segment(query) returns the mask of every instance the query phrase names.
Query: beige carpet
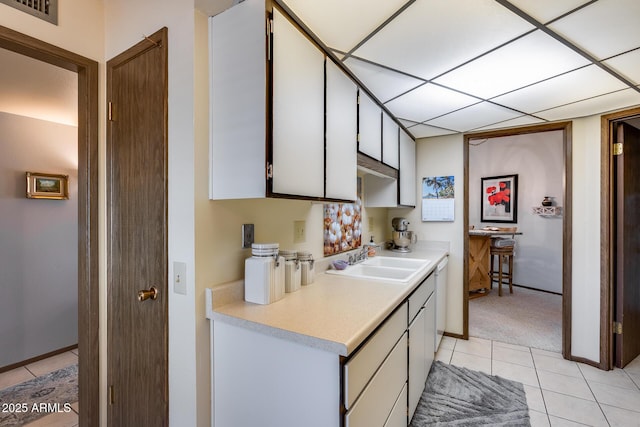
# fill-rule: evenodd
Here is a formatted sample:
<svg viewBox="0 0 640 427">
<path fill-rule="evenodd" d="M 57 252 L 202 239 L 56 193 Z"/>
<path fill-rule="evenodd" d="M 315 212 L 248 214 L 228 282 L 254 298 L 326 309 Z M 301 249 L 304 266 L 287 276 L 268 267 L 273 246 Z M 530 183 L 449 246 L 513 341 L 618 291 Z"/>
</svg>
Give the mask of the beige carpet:
<svg viewBox="0 0 640 427">
<path fill-rule="evenodd" d="M 499 297 L 495 286 L 490 295 L 469 300 L 469 336 L 490 339 L 511 344 L 521 345 L 556 352 L 561 352 L 562 316 L 562 296 L 513 286 L 514 293 L 509 295 L 508 288 L 503 286 L 503 296 Z"/>
</svg>

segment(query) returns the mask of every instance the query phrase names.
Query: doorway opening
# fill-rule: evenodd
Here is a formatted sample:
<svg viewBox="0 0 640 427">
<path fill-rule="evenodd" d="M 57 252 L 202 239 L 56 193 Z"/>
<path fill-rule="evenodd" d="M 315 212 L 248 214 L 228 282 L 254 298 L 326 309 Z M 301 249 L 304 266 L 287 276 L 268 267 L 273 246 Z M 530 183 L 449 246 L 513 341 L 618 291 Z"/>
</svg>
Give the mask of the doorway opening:
<svg viewBox="0 0 640 427">
<path fill-rule="evenodd" d="M 571 122 L 560 123 L 470 134 L 464 135 L 464 177 L 465 181 L 464 246 L 464 269 L 463 276 L 465 280 L 463 288 L 463 338 L 468 340 L 470 328 L 470 274 L 478 272 L 475 268 L 471 271 L 472 264 L 477 265 L 476 261 L 471 262 L 470 231 L 471 226 L 478 226 L 478 222 L 489 222 L 480 217 L 481 206 L 480 181 L 476 182 L 476 175 L 486 173 L 480 169 L 473 172 L 470 162 L 471 156 L 470 147 L 495 138 L 509 137 L 513 139 L 550 132 L 556 132 L 561 145 L 559 152 L 560 159 L 555 159 L 562 170 L 558 179 L 560 188 L 556 189 L 554 204 L 562 207 L 562 217 L 552 219 L 553 223 L 545 223 L 558 229 L 559 239 L 556 257 L 561 259 L 556 280 L 561 282 L 561 289 L 546 289 L 561 294 L 561 328 L 560 349 L 563 357 L 569 358 L 571 353 L 571 223 Z M 517 215 L 522 219 L 532 209 L 531 202 L 520 203 L 521 212 Z M 516 216 L 513 214 L 504 220 L 512 222 L 504 224 L 490 224 L 498 228 L 503 226 L 516 227 Z M 531 179 L 527 182 L 520 182 L 518 186 L 527 193 L 531 190 Z M 490 269 L 488 253 L 485 264 L 480 275 L 487 275 Z M 502 285 L 505 290 L 509 294 L 509 286 Z M 548 194 L 535 195 L 541 199 Z M 523 287 L 513 292 L 526 291 Z M 518 170 L 508 172 L 517 174 Z M 523 192 L 519 192 L 522 198 Z M 471 188 L 475 189 L 472 193 Z"/>
<path fill-rule="evenodd" d="M 79 419 L 79 425 L 99 425 L 99 365 L 98 324 L 99 320 L 98 283 L 98 63 L 94 61 L 10 29 L 0 26 L 0 47 L 13 52 L 69 70 L 77 74 L 78 96 L 78 118 L 77 122 L 78 134 L 78 317 L 78 347 L 80 355 L 78 362 L 78 372 L 79 400 L 81 409 Z"/>
</svg>

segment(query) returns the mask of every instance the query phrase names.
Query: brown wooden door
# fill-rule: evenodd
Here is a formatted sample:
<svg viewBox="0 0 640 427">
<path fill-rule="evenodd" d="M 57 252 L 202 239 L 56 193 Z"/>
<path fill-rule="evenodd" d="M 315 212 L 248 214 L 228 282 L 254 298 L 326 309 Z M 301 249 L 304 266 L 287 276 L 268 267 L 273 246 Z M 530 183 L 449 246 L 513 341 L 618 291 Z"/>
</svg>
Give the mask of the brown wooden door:
<svg viewBox="0 0 640 427">
<path fill-rule="evenodd" d="M 107 100 L 110 104 L 110 115 L 107 132 L 107 198 L 108 350 L 108 426 L 168 426 L 168 330 L 167 191 L 167 32 L 165 28 L 107 62 Z M 158 290 L 157 299 L 138 300 L 138 292 L 154 287 Z"/>
<path fill-rule="evenodd" d="M 623 367 L 640 354 L 640 168 L 640 130 L 623 123 L 619 123 L 617 129 L 617 142 L 622 144 L 622 154 L 616 155 L 614 161 L 615 197 L 615 219 L 614 223 L 616 240 L 615 251 L 615 321 L 622 324 L 622 334 L 615 334 L 615 361 L 617 367 Z"/>
</svg>

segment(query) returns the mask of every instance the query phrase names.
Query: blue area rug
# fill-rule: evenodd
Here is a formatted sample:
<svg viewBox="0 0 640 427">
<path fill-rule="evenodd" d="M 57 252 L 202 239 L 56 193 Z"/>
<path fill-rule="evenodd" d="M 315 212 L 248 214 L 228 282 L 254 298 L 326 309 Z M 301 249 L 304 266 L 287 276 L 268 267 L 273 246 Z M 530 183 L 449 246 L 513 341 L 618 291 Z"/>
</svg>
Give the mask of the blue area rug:
<svg viewBox="0 0 640 427">
<path fill-rule="evenodd" d="M 530 427 L 530 423 L 525 392 L 521 383 L 455 366 L 435 361 L 428 376 L 426 386 L 409 427 L 440 426 L 515 426 Z"/>
<path fill-rule="evenodd" d="M 55 412 L 72 412 L 71 404 L 78 401 L 77 365 L 72 365 L 67 367 L 5 389 L 0 390 L 0 426 L 6 427 L 13 426 L 19 426 Z"/>
</svg>

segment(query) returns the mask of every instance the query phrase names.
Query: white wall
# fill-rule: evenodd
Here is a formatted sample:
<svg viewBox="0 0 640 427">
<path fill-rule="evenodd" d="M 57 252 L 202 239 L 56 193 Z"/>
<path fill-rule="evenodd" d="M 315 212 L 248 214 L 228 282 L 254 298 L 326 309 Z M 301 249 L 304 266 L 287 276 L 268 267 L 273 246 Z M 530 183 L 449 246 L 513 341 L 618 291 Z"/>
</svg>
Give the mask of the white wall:
<svg viewBox="0 0 640 427">
<path fill-rule="evenodd" d="M 514 283 L 520 285 L 562 294 L 562 217 L 547 218 L 532 214 L 532 206 L 539 206 L 544 196 L 552 196 L 560 207 L 563 199 L 564 167 L 562 130 L 545 132 L 510 136 L 488 139 L 472 140 L 469 149 L 469 224 L 480 228 L 487 225 L 511 227 L 517 226 L 522 235 L 515 238 L 517 242 L 514 260 Z M 481 177 L 518 174 L 517 201 L 518 199 L 517 223 L 481 223 L 480 198 L 486 196 L 481 194 Z"/>
<path fill-rule="evenodd" d="M 58 25 L 54 25 L 4 4 L 0 4 L 0 25 L 1 25 L 64 49 L 97 61 L 102 63 L 104 56 L 103 0 L 64 0 L 59 2 L 58 10 Z"/>
<path fill-rule="evenodd" d="M 77 253 L 78 206 L 77 201 L 77 127 L 0 112 L 0 296 L 0 341 L 2 348 L 0 355 L 0 367 L 9 365 L 77 344 Z M 70 200 L 26 199 L 26 171 L 69 175 Z"/>
<path fill-rule="evenodd" d="M 444 241 L 450 242 L 446 331 L 455 334 L 463 334 L 462 314 L 463 306 L 463 286 L 464 220 L 464 193 L 463 138 L 461 134 L 421 139 L 417 140 L 417 155 L 416 175 L 418 182 L 416 189 L 417 208 L 413 209 L 390 209 L 387 222 L 389 229 L 392 217 L 401 216 L 407 218 L 410 223 L 409 229 L 417 233 L 419 240 Z M 421 222 L 421 203 L 422 178 L 432 176 L 453 176 L 455 180 L 455 222 Z"/>
<path fill-rule="evenodd" d="M 196 389 L 195 306 L 194 233 L 194 8 L 193 1 L 151 0 L 128 1 L 122 0 L 111 0 L 104 3 L 105 17 L 105 55 L 108 60 L 141 41 L 144 35 L 149 35 L 166 26 L 168 30 L 168 96 L 169 100 L 168 109 L 168 243 L 169 277 L 173 276 L 173 262 L 177 261 L 187 263 L 187 296 L 169 292 L 169 420 L 171 425 L 196 426 Z"/>
</svg>

